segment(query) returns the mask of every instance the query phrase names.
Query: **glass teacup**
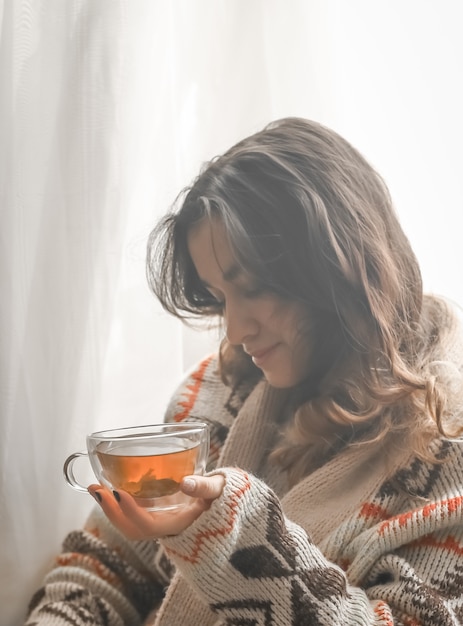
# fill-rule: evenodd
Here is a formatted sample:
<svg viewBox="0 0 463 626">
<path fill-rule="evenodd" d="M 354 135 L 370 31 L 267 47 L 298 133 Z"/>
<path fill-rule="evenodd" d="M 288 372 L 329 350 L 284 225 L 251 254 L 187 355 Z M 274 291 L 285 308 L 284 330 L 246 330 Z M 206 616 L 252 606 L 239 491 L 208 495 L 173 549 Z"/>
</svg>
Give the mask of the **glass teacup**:
<svg viewBox="0 0 463 626">
<path fill-rule="evenodd" d="M 209 432 L 207 424 L 201 422 L 185 421 L 180 423 L 166 423 L 108 430 L 93 433 L 87 436 L 87 452 L 73 452 L 65 461 L 63 471 L 67 483 L 78 491 L 87 492 L 87 488 L 78 481 L 74 473 L 74 463 L 79 457 L 88 456 L 94 473 L 99 482 L 112 490 L 122 490 L 132 495 L 139 505 L 150 511 L 176 509 L 190 502 L 190 497 L 180 492 L 180 484 L 185 475 L 204 474 L 209 448 Z"/>
</svg>

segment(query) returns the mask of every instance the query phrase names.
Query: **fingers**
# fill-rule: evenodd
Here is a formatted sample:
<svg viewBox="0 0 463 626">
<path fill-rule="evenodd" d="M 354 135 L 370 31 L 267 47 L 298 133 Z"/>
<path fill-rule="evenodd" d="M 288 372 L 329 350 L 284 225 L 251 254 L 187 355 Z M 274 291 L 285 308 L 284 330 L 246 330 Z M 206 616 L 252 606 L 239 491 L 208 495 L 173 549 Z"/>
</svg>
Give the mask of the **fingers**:
<svg viewBox="0 0 463 626">
<path fill-rule="evenodd" d="M 99 503 L 105 514 L 114 526 L 130 539 L 141 539 L 141 537 L 136 524 L 133 523 L 131 519 L 124 516 L 116 498 L 113 493 L 108 489 L 99 484 L 93 484 L 88 487 L 88 491 L 95 499 Z"/>
<path fill-rule="evenodd" d="M 222 475 L 218 474 L 209 477 L 199 476 L 190 476 L 184 479 L 181 486 L 183 492 L 192 497 L 191 502 L 178 509 L 157 511 L 150 511 L 138 505 L 131 495 L 121 490 L 113 492 L 99 484 L 89 485 L 88 491 L 100 505 L 105 514 L 114 526 L 130 539 L 137 540 L 150 538 L 155 539 L 180 533 L 193 523 L 201 514 L 205 510 L 209 508 L 212 501 L 221 495 L 225 481 Z"/>
<path fill-rule="evenodd" d="M 150 511 L 138 505 L 132 496 L 127 493 L 122 491 L 117 492 L 117 502 L 124 517 L 129 520 L 136 528 L 137 534 L 136 539 L 157 538 L 172 534 L 177 534 L 182 530 L 184 526 L 181 515 L 183 510 Z"/>
<path fill-rule="evenodd" d="M 190 504 L 184 505 L 181 509 L 150 511 L 138 505 L 131 495 L 121 490 L 113 492 L 99 486 L 90 486 L 89 491 L 99 503 L 105 514 L 113 525 L 128 538 L 132 540 L 157 539 L 167 536 L 177 535 L 194 522 L 205 509 L 204 501 L 199 499 L 192 499 Z"/>
</svg>

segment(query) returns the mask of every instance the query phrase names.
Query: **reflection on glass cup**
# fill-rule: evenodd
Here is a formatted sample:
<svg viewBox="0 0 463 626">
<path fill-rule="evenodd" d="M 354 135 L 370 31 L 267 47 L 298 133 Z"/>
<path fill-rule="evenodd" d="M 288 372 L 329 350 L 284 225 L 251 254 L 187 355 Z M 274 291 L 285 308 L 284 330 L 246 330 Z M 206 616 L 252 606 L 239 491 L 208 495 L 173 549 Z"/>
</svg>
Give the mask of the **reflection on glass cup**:
<svg viewBox="0 0 463 626">
<path fill-rule="evenodd" d="M 122 490 L 131 494 L 139 505 L 150 511 L 175 509 L 189 502 L 191 498 L 180 491 L 180 481 L 187 475 L 204 473 L 209 449 L 209 428 L 203 422 L 185 422 L 170 424 L 166 423 L 102 431 L 87 435 L 87 452 L 77 452 L 70 455 L 66 460 L 63 468 L 65 479 L 70 486 L 79 491 L 87 492 L 87 487 L 78 482 L 74 473 L 74 463 L 80 457 L 88 456 L 94 473 L 99 482 L 112 490 Z"/>
</svg>

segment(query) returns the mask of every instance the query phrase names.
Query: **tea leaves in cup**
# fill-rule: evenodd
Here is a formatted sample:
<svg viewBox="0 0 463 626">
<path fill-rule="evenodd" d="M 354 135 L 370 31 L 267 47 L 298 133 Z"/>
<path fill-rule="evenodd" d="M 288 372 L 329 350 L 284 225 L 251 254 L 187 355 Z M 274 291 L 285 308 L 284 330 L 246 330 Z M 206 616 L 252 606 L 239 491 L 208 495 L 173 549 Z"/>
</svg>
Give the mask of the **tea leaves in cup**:
<svg viewBox="0 0 463 626">
<path fill-rule="evenodd" d="M 179 489 L 180 483 L 183 477 L 194 473 L 199 447 L 199 443 L 186 447 L 187 442 L 180 439 L 171 439 L 167 441 L 161 441 L 148 445 L 142 443 L 136 446 L 131 442 L 120 441 L 114 444 L 101 443 L 95 450 L 101 464 L 104 478 L 117 489 L 122 489 L 137 498 L 155 498 L 175 494 Z"/>
</svg>

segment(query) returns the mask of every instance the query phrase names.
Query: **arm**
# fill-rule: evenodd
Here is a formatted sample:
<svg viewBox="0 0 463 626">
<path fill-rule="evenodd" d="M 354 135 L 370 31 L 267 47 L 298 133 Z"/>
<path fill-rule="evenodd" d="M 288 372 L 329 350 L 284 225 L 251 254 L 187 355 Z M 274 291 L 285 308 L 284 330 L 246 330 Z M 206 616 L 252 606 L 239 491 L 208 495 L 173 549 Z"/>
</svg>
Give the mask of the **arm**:
<svg viewBox="0 0 463 626">
<path fill-rule="evenodd" d="M 83 529 L 72 532 L 64 540 L 62 553 L 55 559 L 55 566 L 46 576 L 41 587 L 31 600 L 26 625 L 62 626 L 72 624 L 80 624 L 83 616 L 90 617 L 93 625 L 117 626 L 141 624 L 146 616 L 162 599 L 163 591 L 173 572 L 173 567 L 156 542 L 129 542 L 112 527 L 99 508 L 95 508 Z"/>
<path fill-rule="evenodd" d="M 320 549 L 312 543 L 305 531 L 285 518 L 277 498 L 267 486 L 255 477 L 234 469 L 227 469 L 222 472 L 226 479 L 222 495 L 187 529 L 177 536 L 161 539 L 169 556 L 195 590 L 226 623 L 236 623 L 231 617 L 251 623 L 268 620 L 279 626 L 312 624 L 331 626 L 363 625 L 444 626 L 463 624 L 461 560 L 463 552 L 463 525 L 462 498 L 458 497 L 440 505 L 430 505 L 365 528 L 342 549 L 339 561 L 347 554 L 356 565 L 355 585 L 338 564 L 328 561 Z"/>
<path fill-rule="evenodd" d="M 30 601 L 27 625 L 62 626 L 80 623 L 79 616 L 84 614 L 91 617 L 91 624 L 116 626 L 141 624 L 146 616 L 162 599 L 165 587 L 169 584 L 174 568 L 156 541 L 129 541 L 110 523 L 99 507 L 95 507 L 83 529 L 70 533 L 63 543 L 63 551 L 55 560 L 54 567 L 46 576 L 41 587 Z M 199 389 L 203 385 L 210 386 L 218 402 L 223 402 L 222 396 L 227 392 L 217 379 L 215 359 L 207 358 L 186 376 L 173 395 L 166 412 L 165 421 L 178 421 L 192 417 L 191 413 L 203 415 L 203 408 L 195 405 Z M 227 425 L 214 422 L 215 407 L 211 405 L 209 422 L 211 427 L 211 451 L 209 467 L 213 466 L 227 431 Z"/>
</svg>

